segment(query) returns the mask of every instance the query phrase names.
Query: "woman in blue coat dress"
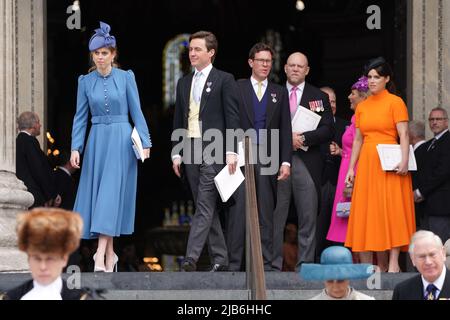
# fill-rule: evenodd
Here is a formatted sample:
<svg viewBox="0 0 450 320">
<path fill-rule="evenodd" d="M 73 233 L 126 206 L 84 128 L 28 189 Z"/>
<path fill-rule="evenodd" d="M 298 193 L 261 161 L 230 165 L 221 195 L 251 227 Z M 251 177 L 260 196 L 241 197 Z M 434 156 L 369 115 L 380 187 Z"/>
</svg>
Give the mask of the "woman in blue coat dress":
<svg viewBox="0 0 450 320">
<path fill-rule="evenodd" d="M 132 147 L 131 137 L 132 127 L 129 121 L 129 115 L 139 134 L 144 150 L 144 157 L 149 158 L 151 143 L 148 128 L 141 110 L 137 86 L 133 72 L 120 70 L 112 65 L 117 52 L 115 38 L 109 34 L 110 26 L 100 21 L 100 27 L 90 39 L 89 48 L 95 66 L 93 71 L 84 76 L 80 76 L 78 81 L 77 108 L 72 129 L 71 164 L 79 169 L 81 153 L 85 152 L 74 210 L 81 214 L 84 224 L 82 239 L 98 238 L 98 249 L 94 256 L 95 264 L 94 271 L 112 272 L 117 263 L 118 259 L 113 249 L 113 238 L 125 234 L 132 234 L 134 230 L 136 190 L 137 178 L 137 160 Z M 85 148 L 84 143 L 89 114 L 92 124 Z"/>
</svg>

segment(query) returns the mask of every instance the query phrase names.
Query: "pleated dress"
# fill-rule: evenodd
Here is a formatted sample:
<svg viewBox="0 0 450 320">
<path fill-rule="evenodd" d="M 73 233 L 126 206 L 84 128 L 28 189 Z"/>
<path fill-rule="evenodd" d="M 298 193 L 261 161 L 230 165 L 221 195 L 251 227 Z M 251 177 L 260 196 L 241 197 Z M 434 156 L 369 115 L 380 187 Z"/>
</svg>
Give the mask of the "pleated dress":
<svg viewBox="0 0 450 320">
<path fill-rule="evenodd" d="M 402 99 L 385 90 L 380 93 L 372 96 L 358 104 L 355 114 L 355 126 L 359 128 L 364 139 L 360 152 L 353 193 L 351 208 L 345 245 L 355 252 L 376 251 L 383 251 L 398 247 L 405 251 L 415 230 L 414 204 L 412 187 L 410 174 L 403 176 L 398 175 L 394 172 L 382 171 L 381 164 L 376 148 L 377 144 L 399 144 L 399 139 L 396 124 L 403 121 L 408 121 L 408 114 L 406 106 Z"/>
<path fill-rule="evenodd" d="M 355 130 L 355 116 L 352 116 L 351 121 L 351 125 L 347 127 L 342 137 L 342 150 L 341 161 L 333 205 L 330 225 L 326 239 L 335 242 L 344 243 L 346 238 L 348 218 L 337 217 L 336 207 L 338 203 L 341 202 L 351 201 L 351 198 L 344 197 L 343 192 L 345 188 L 345 180 L 349 167 Z"/>
<path fill-rule="evenodd" d="M 73 211 L 79 212 L 84 222 L 82 239 L 96 238 L 100 235 L 116 236 L 133 234 L 134 229 L 137 175 L 137 159 L 132 148 L 131 136 L 132 128 L 129 119 L 131 118 L 139 134 L 144 148 L 152 147 L 147 125 L 141 109 L 137 86 L 133 72 L 113 68 L 110 74 L 103 77 L 98 71 L 94 71 L 84 76 L 80 76 L 78 83 L 77 106 L 72 132 L 72 150 L 78 150 L 83 155 L 81 165 L 81 173 L 79 185 Z M 92 124 L 85 147 L 84 145 L 86 130 L 89 118 Z"/>
</svg>

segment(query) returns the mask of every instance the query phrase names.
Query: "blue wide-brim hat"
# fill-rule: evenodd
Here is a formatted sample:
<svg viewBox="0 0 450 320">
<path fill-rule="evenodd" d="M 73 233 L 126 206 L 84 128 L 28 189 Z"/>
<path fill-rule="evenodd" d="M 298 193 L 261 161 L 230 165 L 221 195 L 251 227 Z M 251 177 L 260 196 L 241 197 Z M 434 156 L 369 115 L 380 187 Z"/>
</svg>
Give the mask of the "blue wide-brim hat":
<svg viewBox="0 0 450 320">
<path fill-rule="evenodd" d="M 104 47 L 111 47 L 115 48 L 116 46 L 116 41 L 115 37 L 109 34 L 111 27 L 107 24 L 103 22 L 100 22 L 100 28 L 95 30 L 94 34 L 91 38 L 89 42 L 89 49 L 91 52 Z"/>
<path fill-rule="evenodd" d="M 324 250 L 321 255 L 321 264 L 301 264 L 300 277 L 305 280 L 314 281 L 339 280 L 347 280 L 362 279 L 370 277 L 374 273 L 373 265 L 369 264 L 353 264 L 351 252 L 347 248 L 338 246 L 333 246 Z"/>
</svg>

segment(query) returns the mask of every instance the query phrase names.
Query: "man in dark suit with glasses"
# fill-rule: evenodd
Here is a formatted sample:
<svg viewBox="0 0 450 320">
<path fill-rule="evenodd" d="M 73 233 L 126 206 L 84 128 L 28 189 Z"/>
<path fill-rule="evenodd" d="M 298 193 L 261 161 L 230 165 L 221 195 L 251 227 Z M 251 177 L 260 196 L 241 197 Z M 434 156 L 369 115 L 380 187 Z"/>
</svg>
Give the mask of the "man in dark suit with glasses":
<svg viewBox="0 0 450 320">
<path fill-rule="evenodd" d="M 429 141 L 423 146 L 427 149 L 423 161 L 423 165 L 417 173 L 418 178 L 414 194 L 415 202 L 423 203 L 424 221 L 422 228 L 433 232 L 445 241 L 450 238 L 450 135 L 448 127 L 448 115 L 445 109 L 439 107 L 431 110 L 429 117 L 429 126 L 435 137 Z"/>
</svg>

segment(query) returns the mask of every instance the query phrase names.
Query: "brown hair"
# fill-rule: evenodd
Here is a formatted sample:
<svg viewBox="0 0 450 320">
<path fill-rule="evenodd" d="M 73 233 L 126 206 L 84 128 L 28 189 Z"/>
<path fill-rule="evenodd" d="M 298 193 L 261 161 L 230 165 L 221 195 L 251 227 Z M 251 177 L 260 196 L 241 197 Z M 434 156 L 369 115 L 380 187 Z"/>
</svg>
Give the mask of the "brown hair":
<svg viewBox="0 0 450 320">
<path fill-rule="evenodd" d="M 211 59 L 212 63 L 214 60 L 217 54 L 218 50 L 218 42 L 216 37 L 212 32 L 206 31 L 199 31 L 192 34 L 189 38 L 189 42 L 194 39 L 204 39 L 207 50 L 210 51 L 214 48 L 214 54 Z"/>
<path fill-rule="evenodd" d="M 62 255 L 69 254 L 77 249 L 80 241 L 83 223 L 79 214 L 75 212 L 54 208 L 37 208 L 27 212 L 22 213 L 17 216 L 17 225 L 16 229 L 18 237 L 18 248 L 26 253 L 30 250 L 45 253 L 61 253 Z"/>
<path fill-rule="evenodd" d="M 388 62 L 382 60 L 377 64 L 373 67 L 368 67 L 366 71 L 365 76 L 368 76 L 368 74 L 373 68 L 380 76 L 385 77 L 389 76 L 390 80 L 389 81 L 386 85 L 386 89 L 392 94 L 397 95 L 397 89 L 395 84 L 393 80 L 393 72 L 391 67 Z"/>
<path fill-rule="evenodd" d="M 112 52 L 110 53 L 115 53 L 115 57 L 112 63 L 112 66 L 118 68 L 120 68 L 120 64 L 117 62 L 118 60 L 119 53 L 116 47 L 108 47 L 106 48 Z M 89 55 L 90 62 L 91 66 L 88 71 L 88 73 L 89 73 L 97 69 L 97 68 L 94 62 L 93 61 L 93 57 L 92 59 L 93 52 L 90 52 Z"/>
<path fill-rule="evenodd" d="M 249 59 L 253 60 L 255 57 L 256 53 L 263 51 L 268 51 L 270 52 L 272 57 L 274 56 L 274 51 L 270 45 L 260 42 L 258 43 L 257 43 L 250 49 L 249 54 Z"/>
</svg>

